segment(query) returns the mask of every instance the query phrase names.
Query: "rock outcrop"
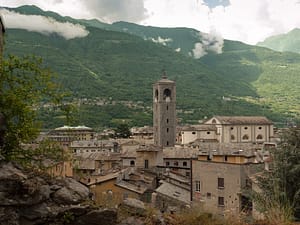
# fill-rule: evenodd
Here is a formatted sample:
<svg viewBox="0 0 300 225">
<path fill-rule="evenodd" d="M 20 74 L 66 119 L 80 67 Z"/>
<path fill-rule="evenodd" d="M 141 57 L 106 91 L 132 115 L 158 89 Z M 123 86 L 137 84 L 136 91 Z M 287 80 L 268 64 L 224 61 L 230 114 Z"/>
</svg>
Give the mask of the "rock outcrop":
<svg viewBox="0 0 300 225">
<path fill-rule="evenodd" d="M 116 210 L 100 209 L 92 206 L 89 198 L 91 194 L 88 188 L 82 184 L 71 178 L 53 178 L 32 172 L 26 172 L 21 168 L 11 163 L 0 162 L 0 225 L 27 225 L 48 224 L 50 225 L 69 224 L 79 225 L 83 224 L 88 225 L 99 224 L 99 220 L 103 224 L 113 225 L 117 223 L 117 214 Z"/>
</svg>

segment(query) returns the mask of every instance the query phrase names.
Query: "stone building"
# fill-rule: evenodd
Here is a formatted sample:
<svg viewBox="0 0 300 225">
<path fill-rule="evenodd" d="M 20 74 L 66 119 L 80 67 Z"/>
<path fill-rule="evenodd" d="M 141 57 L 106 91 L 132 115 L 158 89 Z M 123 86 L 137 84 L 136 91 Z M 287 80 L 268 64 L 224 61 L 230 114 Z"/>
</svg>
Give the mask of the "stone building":
<svg viewBox="0 0 300 225">
<path fill-rule="evenodd" d="M 238 215 L 242 211 L 251 214 L 252 208 L 252 203 L 248 197 L 244 193 L 251 189 L 251 185 L 250 176 L 263 169 L 262 160 L 258 160 L 257 155 L 250 151 L 239 151 L 231 153 L 217 152 L 212 153 L 206 152 L 199 155 L 197 160 L 192 160 L 192 184 L 191 189 L 192 199 L 194 203 L 201 202 L 205 210 L 207 210 L 222 215 L 226 214 L 226 213 Z"/>
<path fill-rule="evenodd" d="M 176 86 L 175 82 L 170 80 L 163 76 L 162 79 L 153 84 L 153 120 L 154 144 L 163 147 L 171 147 L 175 145 L 176 139 Z"/>
</svg>

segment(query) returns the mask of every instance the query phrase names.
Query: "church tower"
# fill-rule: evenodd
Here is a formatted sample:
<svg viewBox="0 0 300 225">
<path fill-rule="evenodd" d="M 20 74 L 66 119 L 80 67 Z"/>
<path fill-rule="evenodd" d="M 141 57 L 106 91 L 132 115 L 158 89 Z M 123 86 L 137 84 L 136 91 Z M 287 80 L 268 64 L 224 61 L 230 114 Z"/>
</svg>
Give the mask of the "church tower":
<svg viewBox="0 0 300 225">
<path fill-rule="evenodd" d="M 171 147 L 175 145 L 176 139 L 176 86 L 175 82 L 168 79 L 164 72 L 162 79 L 153 84 L 153 117 L 154 139 L 154 144 L 158 146 L 165 147 Z"/>
</svg>

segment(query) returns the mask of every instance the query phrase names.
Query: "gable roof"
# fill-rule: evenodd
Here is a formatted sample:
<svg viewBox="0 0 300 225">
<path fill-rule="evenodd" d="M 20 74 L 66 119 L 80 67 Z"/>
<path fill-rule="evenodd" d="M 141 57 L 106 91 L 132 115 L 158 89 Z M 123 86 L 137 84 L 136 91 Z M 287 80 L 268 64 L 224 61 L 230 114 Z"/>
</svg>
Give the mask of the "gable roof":
<svg viewBox="0 0 300 225">
<path fill-rule="evenodd" d="M 215 116 L 205 123 L 207 124 L 215 124 L 211 122 L 215 119 L 216 120 L 216 124 L 229 125 L 253 125 L 272 125 L 273 124 L 270 120 L 263 116 Z"/>
</svg>

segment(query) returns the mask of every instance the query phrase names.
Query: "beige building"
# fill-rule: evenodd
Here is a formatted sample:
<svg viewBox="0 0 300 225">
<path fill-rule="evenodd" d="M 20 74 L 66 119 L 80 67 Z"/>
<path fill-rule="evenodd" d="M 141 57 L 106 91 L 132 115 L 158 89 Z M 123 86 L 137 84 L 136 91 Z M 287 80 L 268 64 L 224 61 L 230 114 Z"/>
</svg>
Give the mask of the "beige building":
<svg viewBox="0 0 300 225">
<path fill-rule="evenodd" d="M 181 130 L 181 144 L 187 144 L 196 141 L 207 142 L 230 143 L 259 143 L 270 142 L 274 135 L 273 127 L 273 123 L 265 117 L 257 116 L 215 116 L 205 122 L 204 124 L 191 126 Z"/>
<path fill-rule="evenodd" d="M 217 129 L 215 125 L 209 125 L 201 124 L 199 125 L 193 125 L 188 127 L 182 128 L 180 132 L 181 140 L 180 144 L 187 144 L 197 140 L 204 142 L 208 142 L 209 141 L 213 142 L 217 142 L 218 137 L 217 133 Z"/>
<path fill-rule="evenodd" d="M 99 140 L 77 141 L 77 140 L 71 142 L 69 148 L 71 152 L 75 155 L 79 155 L 85 153 L 95 153 L 108 152 L 115 153 L 120 152 L 120 148 L 119 144 L 115 141 L 107 140 Z"/>
<path fill-rule="evenodd" d="M 194 203 L 201 202 L 205 210 L 223 215 L 227 213 L 232 214 L 238 214 L 242 211 L 251 214 L 252 208 L 252 203 L 248 197 L 244 193 L 251 190 L 250 176 L 262 169 L 263 165 L 257 159 L 257 155 L 250 152 L 244 152 L 240 151 L 231 153 L 232 154 L 206 153 L 200 154 L 197 160 L 192 160 L 192 198 Z"/>
<path fill-rule="evenodd" d="M 215 125 L 217 129 L 218 141 L 222 143 L 238 143 L 243 142 L 258 143 L 269 142 L 271 137 L 274 135 L 273 130 L 273 123 L 265 117 L 259 116 L 235 116 L 231 117 L 227 116 L 215 116 L 204 123 L 211 125 Z"/>
<path fill-rule="evenodd" d="M 162 147 L 151 145 L 145 146 L 147 145 L 141 145 L 136 151 L 136 160 L 135 164 L 136 168 L 145 170 L 149 170 L 156 171 L 156 168 L 163 165 L 163 154 Z"/>
<path fill-rule="evenodd" d="M 89 141 L 93 139 L 94 139 L 95 133 L 92 128 L 91 128 L 84 126 L 70 127 L 72 126 L 63 126 L 50 131 L 47 136 L 51 141 L 57 142 L 66 147 L 70 146 L 70 143 L 75 140 L 80 141 Z"/>
<path fill-rule="evenodd" d="M 104 176 L 100 176 L 91 178 L 87 184 L 90 188 L 94 195 L 94 199 L 96 203 L 106 206 L 114 206 L 118 205 L 123 202 L 124 199 L 129 198 L 135 198 L 150 203 L 151 197 L 153 191 L 156 186 L 156 181 L 155 176 L 150 174 L 142 173 L 137 172 L 134 168 L 128 168 L 123 170 L 116 173 L 111 173 Z"/>
</svg>

